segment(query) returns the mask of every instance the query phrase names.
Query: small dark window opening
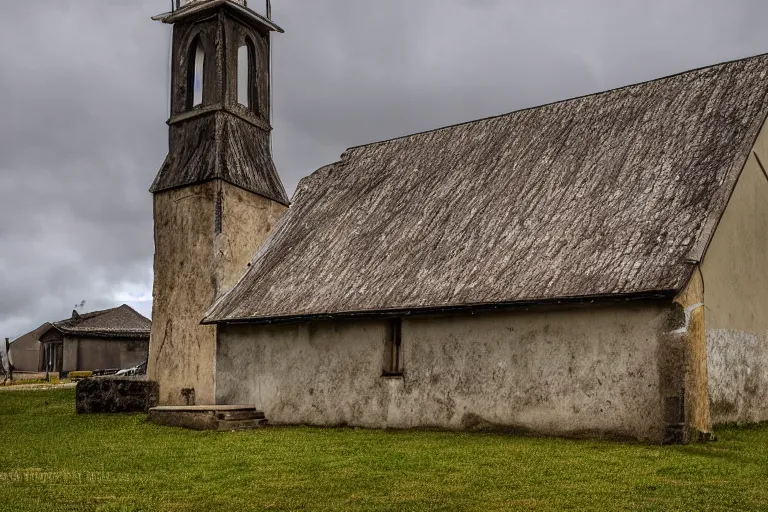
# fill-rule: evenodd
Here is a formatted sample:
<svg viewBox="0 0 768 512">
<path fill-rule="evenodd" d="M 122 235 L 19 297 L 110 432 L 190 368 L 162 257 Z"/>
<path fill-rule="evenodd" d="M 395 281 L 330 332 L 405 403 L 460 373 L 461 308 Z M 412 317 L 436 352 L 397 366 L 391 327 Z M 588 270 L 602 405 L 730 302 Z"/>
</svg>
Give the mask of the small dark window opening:
<svg viewBox="0 0 768 512">
<path fill-rule="evenodd" d="M 222 218 L 223 214 L 222 210 L 223 204 L 222 193 L 223 192 L 219 191 L 216 196 L 215 211 L 215 219 L 214 217 L 215 225 L 215 234 L 220 234 L 222 231 Z"/>
<path fill-rule="evenodd" d="M 385 358 L 383 376 L 402 376 L 401 348 L 402 340 L 402 319 L 394 319 L 389 322 L 387 330 L 387 335 L 385 345 Z"/>
<path fill-rule="evenodd" d="M 196 106 L 201 105 L 203 101 L 205 75 L 204 77 L 205 59 L 205 52 L 198 36 L 196 37 L 190 46 L 187 64 L 187 108 L 190 109 Z"/>
<path fill-rule="evenodd" d="M 181 393 L 182 397 L 186 400 L 186 405 L 191 406 L 195 405 L 195 388 L 182 388 Z"/>
</svg>

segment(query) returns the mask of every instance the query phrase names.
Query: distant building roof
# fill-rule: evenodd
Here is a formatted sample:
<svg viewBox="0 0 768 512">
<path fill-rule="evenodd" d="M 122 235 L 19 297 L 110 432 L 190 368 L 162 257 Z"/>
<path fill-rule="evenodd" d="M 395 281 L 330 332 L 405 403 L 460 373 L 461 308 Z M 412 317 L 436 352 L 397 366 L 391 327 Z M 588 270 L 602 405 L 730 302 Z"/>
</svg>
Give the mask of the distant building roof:
<svg viewBox="0 0 768 512">
<path fill-rule="evenodd" d="M 324 167 L 300 182 L 291 207 L 255 257 L 242 280 L 212 307 L 205 321 L 270 321 L 320 316 L 438 309 L 645 294 L 671 294 L 684 286 L 705 250 L 768 112 L 768 56 L 761 55 L 618 89 L 347 150 L 339 162 Z"/>
<path fill-rule="evenodd" d="M 115 308 L 81 314 L 74 311 L 71 318 L 51 323 L 53 328 L 64 334 L 103 338 L 110 338 L 114 337 L 143 339 L 149 338 L 151 325 L 151 321 L 126 304 Z"/>
</svg>

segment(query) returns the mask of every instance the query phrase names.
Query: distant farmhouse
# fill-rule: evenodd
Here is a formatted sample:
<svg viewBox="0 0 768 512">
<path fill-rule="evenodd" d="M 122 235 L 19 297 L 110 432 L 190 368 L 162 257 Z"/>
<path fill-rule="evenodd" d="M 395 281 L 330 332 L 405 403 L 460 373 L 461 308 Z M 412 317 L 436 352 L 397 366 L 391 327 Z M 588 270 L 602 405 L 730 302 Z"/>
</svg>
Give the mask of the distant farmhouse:
<svg viewBox="0 0 768 512">
<path fill-rule="evenodd" d="M 73 310 L 72 318 L 45 324 L 13 341 L 10 346 L 10 358 L 17 371 L 39 372 L 46 371 L 67 373 L 71 371 L 124 368 L 133 367 L 147 360 L 151 321 L 126 304 L 116 308 L 81 314 Z"/>
<path fill-rule="evenodd" d="M 174 25 L 169 154 L 153 185 L 156 250 L 153 321 L 148 373 L 159 382 L 164 404 L 183 404 L 192 388 L 199 404 L 256 404 L 272 423 L 386 428 L 509 429 L 556 435 L 622 436 L 652 441 L 685 441 L 707 437 L 714 423 L 768 421 L 768 173 L 768 130 L 768 55 L 726 63 L 623 88 L 349 149 L 338 160 L 300 181 L 290 207 L 270 153 L 270 33 L 281 28 L 235 0 L 195 0 L 157 19 Z"/>
</svg>

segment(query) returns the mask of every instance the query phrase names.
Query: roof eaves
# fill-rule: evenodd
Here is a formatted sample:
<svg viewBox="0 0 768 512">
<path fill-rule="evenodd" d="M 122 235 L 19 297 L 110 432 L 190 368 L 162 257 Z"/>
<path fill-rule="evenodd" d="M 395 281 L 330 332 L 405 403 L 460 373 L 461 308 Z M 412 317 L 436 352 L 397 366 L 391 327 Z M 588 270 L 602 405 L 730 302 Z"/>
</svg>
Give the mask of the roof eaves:
<svg viewBox="0 0 768 512">
<path fill-rule="evenodd" d="M 170 185 L 160 186 L 156 186 L 157 178 L 148 192 L 155 194 L 177 189 L 188 187 L 192 185 L 198 185 L 217 180 L 223 181 L 231 185 L 246 191 L 263 197 L 289 207 L 291 203 L 287 196 L 277 197 L 271 194 L 255 190 L 251 187 L 247 187 L 237 183 L 233 180 L 218 176 L 216 176 L 202 180 L 191 179 L 181 183 Z"/>
<path fill-rule="evenodd" d="M 122 329 L 92 328 L 78 329 L 74 329 L 57 329 L 63 334 L 73 336 L 105 337 L 112 338 L 148 338 L 150 335 L 150 329 Z"/>
<path fill-rule="evenodd" d="M 207 317 L 200 322 L 204 325 L 223 324 L 288 324 L 322 320 L 378 318 L 424 315 L 435 315 L 455 313 L 477 313 L 493 311 L 526 310 L 537 307 L 548 307 L 573 306 L 597 304 L 611 304 L 633 302 L 651 302 L 672 300 L 680 290 L 649 290 L 640 292 L 621 294 L 612 294 L 564 297 L 558 298 L 455 305 L 418 307 L 381 310 L 367 310 L 309 314 L 288 316 L 239 318 L 234 319 Z"/>
</svg>

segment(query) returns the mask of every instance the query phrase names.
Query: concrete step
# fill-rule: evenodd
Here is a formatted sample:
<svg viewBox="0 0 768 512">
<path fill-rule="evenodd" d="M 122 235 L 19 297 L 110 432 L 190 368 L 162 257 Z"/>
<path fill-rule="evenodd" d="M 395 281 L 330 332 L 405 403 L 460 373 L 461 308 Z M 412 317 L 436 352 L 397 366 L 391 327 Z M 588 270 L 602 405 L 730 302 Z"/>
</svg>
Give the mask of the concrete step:
<svg viewBox="0 0 768 512">
<path fill-rule="evenodd" d="M 242 420 L 218 420 L 217 431 L 235 431 L 255 429 L 263 427 L 267 425 L 267 420 L 263 418 L 262 419 Z"/>
<path fill-rule="evenodd" d="M 222 420 L 258 420 L 265 419 L 265 416 L 263 412 L 259 411 L 243 410 L 245 411 L 231 411 L 217 412 L 216 415 L 217 419 Z"/>
<path fill-rule="evenodd" d="M 213 430 L 220 431 L 243 430 L 263 427 L 267 422 L 263 412 L 259 411 L 252 405 L 204 405 L 202 406 L 163 406 L 150 408 L 147 421 L 158 425 L 179 427 L 197 430 Z"/>
</svg>

